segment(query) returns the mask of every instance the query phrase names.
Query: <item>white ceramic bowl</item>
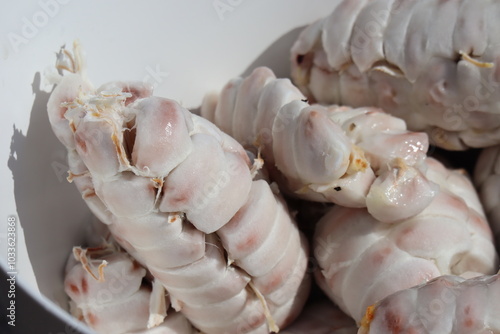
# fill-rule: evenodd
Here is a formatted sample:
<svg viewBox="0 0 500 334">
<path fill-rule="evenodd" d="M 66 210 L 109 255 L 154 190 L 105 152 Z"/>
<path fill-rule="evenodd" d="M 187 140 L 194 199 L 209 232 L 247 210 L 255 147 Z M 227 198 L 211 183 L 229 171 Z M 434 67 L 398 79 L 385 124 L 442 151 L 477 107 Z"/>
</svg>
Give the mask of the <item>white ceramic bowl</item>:
<svg viewBox="0 0 500 334">
<path fill-rule="evenodd" d="M 46 103 L 52 87 L 46 80 L 47 69 L 54 66 L 55 54 L 63 44 L 70 46 L 73 40 L 79 39 L 86 52 L 89 78 L 97 85 L 114 80 L 144 80 L 156 85 L 156 95 L 177 99 L 186 107 L 198 107 L 205 92 L 220 89 L 230 78 L 247 73 L 257 65 L 268 65 L 281 77 L 289 74 L 289 49 L 300 28 L 329 13 L 335 4 L 328 0 L 275 0 L 271 2 L 263 0 L 113 1 L 30 0 L 4 3 L 0 15 L 0 99 L 2 107 L 0 114 L 0 190 L 2 188 L 0 226 L 0 263 L 4 272 L 16 271 L 16 285 L 26 290 L 31 297 L 62 321 L 78 328 L 77 323 L 65 312 L 66 300 L 63 290 L 63 267 L 72 246 L 80 244 L 85 223 L 89 221 L 90 214 L 73 185 L 66 181 L 66 151 L 52 133 L 46 114 Z M 16 238 L 15 267 L 10 267 L 7 245 L 8 223 L 15 220 Z"/>
</svg>

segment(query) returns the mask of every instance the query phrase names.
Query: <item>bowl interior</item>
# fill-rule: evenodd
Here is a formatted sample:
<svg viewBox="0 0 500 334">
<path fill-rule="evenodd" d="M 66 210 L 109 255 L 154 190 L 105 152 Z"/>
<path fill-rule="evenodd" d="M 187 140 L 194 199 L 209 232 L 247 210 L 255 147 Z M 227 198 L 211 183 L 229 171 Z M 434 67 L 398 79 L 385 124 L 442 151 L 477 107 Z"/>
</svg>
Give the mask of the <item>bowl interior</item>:
<svg viewBox="0 0 500 334">
<path fill-rule="evenodd" d="M 140 80 L 154 84 L 156 95 L 175 99 L 188 108 L 197 108 L 206 92 L 220 89 L 231 77 L 247 74 L 258 65 L 270 66 L 279 76 L 288 76 L 289 60 L 289 49 L 302 27 L 327 14 L 334 6 L 331 1 L 315 1 L 313 6 L 306 0 L 249 1 L 221 0 L 196 2 L 186 1 L 150 1 L 146 4 L 133 1 L 90 1 L 78 3 L 67 0 L 40 1 L 31 0 L 21 3 L 9 2 L 0 15 L 2 41 L 0 45 L 0 99 L 3 103 L 0 126 L 1 187 L 4 192 L 0 204 L 4 217 L 15 216 L 17 245 L 15 265 L 19 283 L 37 298 L 49 301 L 46 307 L 66 307 L 66 299 L 62 286 L 64 265 L 73 245 L 83 244 L 85 227 L 92 218 L 75 187 L 66 180 L 67 173 L 66 151 L 53 134 L 46 113 L 46 104 L 53 86 L 49 79 L 55 62 L 55 55 L 64 44 L 69 48 L 73 40 L 79 39 L 86 53 L 88 76 L 96 86 L 114 80 Z M 3 270 L 8 271 L 6 242 L 8 224 L 0 224 L 1 249 L 0 260 Z"/>
</svg>

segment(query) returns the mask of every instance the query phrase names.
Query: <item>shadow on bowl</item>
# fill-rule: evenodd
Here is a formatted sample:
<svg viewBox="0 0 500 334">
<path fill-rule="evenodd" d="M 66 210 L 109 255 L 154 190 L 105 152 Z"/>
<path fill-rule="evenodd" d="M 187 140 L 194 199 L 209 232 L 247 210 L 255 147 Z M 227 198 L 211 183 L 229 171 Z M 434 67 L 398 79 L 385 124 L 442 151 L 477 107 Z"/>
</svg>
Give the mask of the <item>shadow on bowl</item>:
<svg viewBox="0 0 500 334">
<path fill-rule="evenodd" d="M 35 274 L 40 292 L 63 307 L 66 301 L 62 287 L 63 268 L 72 246 L 82 243 L 83 222 L 89 219 L 90 212 L 81 199 L 80 195 L 73 185 L 69 184 L 66 179 L 68 167 L 66 161 L 66 149 L 62 146 L 53 133 L 47 117 L 47 103 L 50 93 L 40 90 L 41 75 L 38 71 L 34 76 L 32 87 L 35 97 L 31 112 L 29 127 L 26 136 L 14 126 L 11 144 L 11 150 L 8 165 L 12 172 L 14 183 L 14 193 L 19 221 L 24 231 L 29 258 Z"/>
</svg>

